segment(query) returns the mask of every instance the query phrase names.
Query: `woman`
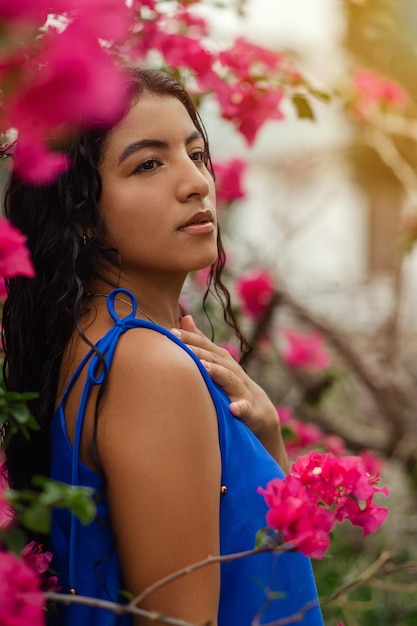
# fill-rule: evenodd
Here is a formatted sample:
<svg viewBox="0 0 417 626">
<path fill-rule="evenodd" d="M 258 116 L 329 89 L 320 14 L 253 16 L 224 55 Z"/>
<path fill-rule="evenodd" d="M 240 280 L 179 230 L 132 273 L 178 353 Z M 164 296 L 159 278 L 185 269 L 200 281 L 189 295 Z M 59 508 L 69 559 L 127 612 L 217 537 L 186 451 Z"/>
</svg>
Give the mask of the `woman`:
<svg viewBox="0 0 417 626">
<path fill-rule="evenodd" d="M 163 73 L 147 70 L 132 71 L 132 97 L 124 118 L 110 130 L 89 129 L 74 141 L 70 152 L 71 168 L 51 187 L 28 187 L 11 178 L 6 194 L 6 215 L 28 237 L 37 276 L 32 282 L 21 277 L 8 281 L 8 299 L 4 308 L 5 378 L 8 389 L 39 391 L 40 397 L 31 407 L 41 426 L 29 444 L 16 436 L 7 452 L 9 477 L 14 488 L 25 487 L 34 474 L 49 474 L 56 480 L 93 487 L 97 495 L 98 514 L 92 525 L 84 526 L 64 510 L 55 510 L 51 540 L 62 591 L 118 601 L 126 589 L 135 596 L 163 577 L 212 555 L 229 554 L 253 548 L 256 531 L 264 525 L 266 508 L 256 488 L 282 472 L 287 463 L 275 409 L 265 394 L 230 356 L 198 332 L 189 316 L 180 319 L 179 298 L 187 273 L 209 266 L 228 321 L 238 332 L 220 276 L 225 260 L 216 219 L 215 192 L 206 136 L 190 97 L 178 83 Z M 220 565 L 216 562 L 178 578 L 147 595 L 139 607 L 194 623 L 227 626 L 248 626 L 258 611 L 264 622 L 292 615 L 308 604 L 318 604 L 310 564 L 302 555 L 289 553 L 284 555 L 262 554 Z M 162 623 L 72 604 L 61 609 L 59 624 L 101 625 Z M 305 611 L 304 626 L 323 624 L 318 606 Z"/>
</svg>

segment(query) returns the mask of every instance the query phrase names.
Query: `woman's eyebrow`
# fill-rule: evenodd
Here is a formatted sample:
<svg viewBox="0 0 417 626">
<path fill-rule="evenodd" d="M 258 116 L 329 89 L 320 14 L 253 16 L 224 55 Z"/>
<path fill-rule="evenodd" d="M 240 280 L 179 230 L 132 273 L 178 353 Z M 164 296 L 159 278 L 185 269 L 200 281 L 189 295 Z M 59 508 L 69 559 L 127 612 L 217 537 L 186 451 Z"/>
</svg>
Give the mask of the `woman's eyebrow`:
<svg viewBox="0 0 417 626">
<path fill-rule="evenodd" d="M 169 147 L 167 142 L 156 139 L 144 139 L 133 142 L 125 147 L 119 157 L 118 161 L 118 165 L 122 164 L 123 162 L 133 154 L 138 151 L 145 148 L 151 148 L 168 149 Z M 188 146 L 192 142 L 197 139 L 204 139 L 201 133 L 197 130 L 195 130 L 187 137 L 185 141 L 185 145 Z"/>
</svg>

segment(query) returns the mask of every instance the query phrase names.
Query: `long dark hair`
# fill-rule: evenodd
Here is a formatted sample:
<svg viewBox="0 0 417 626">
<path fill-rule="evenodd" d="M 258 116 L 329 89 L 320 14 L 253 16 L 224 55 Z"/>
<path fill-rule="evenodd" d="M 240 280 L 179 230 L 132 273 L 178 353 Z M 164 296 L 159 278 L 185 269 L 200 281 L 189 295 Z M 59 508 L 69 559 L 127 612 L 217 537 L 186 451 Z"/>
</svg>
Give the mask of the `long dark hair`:
<svg viewBox="0 0 417 626">
<path fill-rule="evenodd" d="M 40 426 L 40 430 L 34 431 L 29 442 L 22 435 L 15 435 L 6 451 L 7 472 L 12 488 L 19 489 L 29 487 L 33 475 L 49 475 L 50 454 L 49 429 L 56 399 L 60 364 L 65 349 L 75 327 L 85 340 L 80 323 L 85 299 L 94 279 L 103 279 L 102 267 L 117 251 L 105 249 L 100 245 L 102 228 L 99 206 L 102 186 L 98 168 L 109 129 L 89 127 L 77 135 L 68 148 L 68 155 L 71 161 L 71 167 L 49 186 L 32 186 L 25 184 L 15 176 L 11 176 L 5 192 L 5 213 L 10 222 L 26 235 L 36 274 L 34 279 L 19 277 L 6 280 L 8 296 L 3 308 L 4 381 L 8 390 L 20 392 L 37 391 L 40 397 L 30 402 L 29 407 Z M 183 103 L 196 127 L 202 133 L 209 154 L 207 135 L 190 95 L 178 82 L 165 73 L 147 69 L 135 69 L 128 72 L 131 94 L 130 103 L 143 92 L 174 96 Z M 243 350 L 248 347 L 231 309 L 229 292 L 220 278 L 225 262 L 225 255 L 219 233 L 218 240 L 218 258 L 211 270 L 209 290 L 213 289 L 223 308 L 225 321 L 235 330 Z"/>
</svg>

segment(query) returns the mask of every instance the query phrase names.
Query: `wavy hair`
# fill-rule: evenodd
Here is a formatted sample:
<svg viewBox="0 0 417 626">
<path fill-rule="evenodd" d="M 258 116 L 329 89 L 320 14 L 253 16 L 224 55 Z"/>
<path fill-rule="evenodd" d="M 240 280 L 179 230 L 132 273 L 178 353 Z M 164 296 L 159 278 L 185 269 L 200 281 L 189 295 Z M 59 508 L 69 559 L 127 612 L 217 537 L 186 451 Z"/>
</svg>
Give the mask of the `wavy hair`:
<svg viewBox="0 0 417 626">
<path fill-rule="evenodd" d="M 117 251 L 103 248 L 100 244 L 103 227 L 99 207 L 102 185 L 98 168 L 109 129 L 89 127 L 71 140 L 67 152 L 71 165 L 53 184 L 46 186 L 33 186 L 25 184 L 12 174 L 5 192 L 5 213 L 10 222 L 26 235 L 36 274 L 34 279 L 19 277 L 5 280 L 8 296 L 3 309 L 4 380 L 7 390 L 20 392 L 35 391 L 40 395 L 28 405 L 41 428 L 33 432 L 29 442 L 20 434 L 14 436 L 6 451 L 6 463 L 10 485 L 15 489 L 28 488 L 34 475 L 50 475 L 50 424 L 56 400 L 60 365 L 65 349 L 75 328 L 87 343 L 80 322 L 84 309 L 83 303 L 89 292 L 92 281 L 104 278 L 103 268 L 110 261 L 114 262 Z M 195 126 L 203 135 L 209 156 L 207 135 L 191 97 L 181 84 L 167 74 L 153 70 L 137 68 L 129 71 L 130 98 L 128 107 L 144 92 L 176 97 L 185 106 Z M 243 352 L 249 347 L 240 330 L 231 308 L 229 292 L 221 280 L 221 274 L 225 264 L 225 255 L 219 232 L 217 244 L 219 256 L 212 267 L 206 296 L 213 286 L 215 295 L 222 305 L 225 321 L 235 330 Z M 213 172 L 209 157 L 209 166 Z"/>
</svg>

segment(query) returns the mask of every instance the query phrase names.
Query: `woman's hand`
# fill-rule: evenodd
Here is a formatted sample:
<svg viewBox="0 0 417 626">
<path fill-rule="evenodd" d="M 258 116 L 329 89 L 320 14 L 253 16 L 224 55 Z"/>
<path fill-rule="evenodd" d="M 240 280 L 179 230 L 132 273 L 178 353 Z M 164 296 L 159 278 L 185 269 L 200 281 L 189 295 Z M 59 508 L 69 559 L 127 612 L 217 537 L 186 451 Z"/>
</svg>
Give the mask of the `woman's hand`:
<svg viewBox="0 0 417 626">
<path fill-rule="evenodd" d="M 229 408 L 232 414 L 243 421 L 257 437 L 264 446 L 277 461 L 286 473 L 290 467 L 281 434 L 279 419 L 276 409 L 264 390 L 248 376 L 244 370 L 227 350 L 216 345 L 207 338 L 196 326 L 191 315 L 187 315 L 182 318 L 180 325 L 180 330 L 173 330 L 193 351 L 201 360 L 212 380 L 222 388 L 229 397 L 231 401 Z"/>
</svg>

